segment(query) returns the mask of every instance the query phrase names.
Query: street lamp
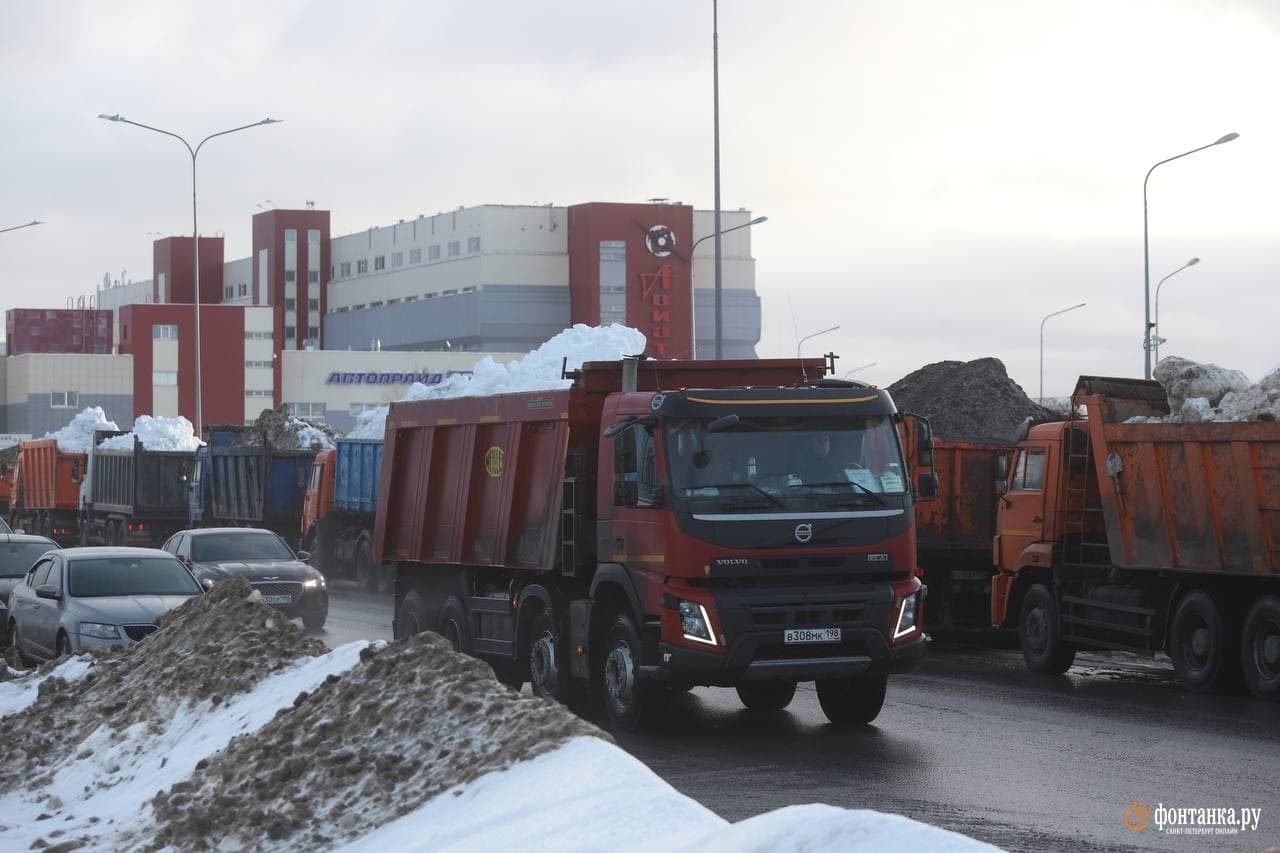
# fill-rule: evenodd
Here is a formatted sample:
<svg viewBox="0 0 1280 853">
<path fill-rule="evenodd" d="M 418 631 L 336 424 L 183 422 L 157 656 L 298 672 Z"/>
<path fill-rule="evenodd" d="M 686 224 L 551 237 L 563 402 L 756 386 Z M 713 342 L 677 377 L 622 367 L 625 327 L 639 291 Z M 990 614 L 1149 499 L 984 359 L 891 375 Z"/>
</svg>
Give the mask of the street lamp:
<svg viewBox="0 0 1280 853">
<path fill-rule="evenodd" d="M 766 222 L 769 217 L 765 215 L 761 215 L 747 222 L 724 229 L 719 233 L 724 234 L 737 230 Z M 701 243 L 716 236 L 714 232 L 694 241 L 689 252 L 691 262 L 693 253 L 697 246 Z"/>
<path fill-rule="evenodd" d="M 804 342 L 815 337 L 837 330 L 841 327 L 838 325 L 808 335 L 799 339 L 797 346 L 797 359 L 801 358 L 801 347 Z"/>
<path fill-rule="evenodd" d="M 47 224 L 42 221 L 34 220 L 30 222 L 14 226 L 7 227 L 0 229 L 0 233 L 4 233 L 38 225 Z"/>
<path fill-rule="evenodd" d="M 1198 264 L 1200 260 L 1198 257 L 1193 257 L 1187 263 L 1170 273 L 1160 280 L 1157 286 L 1155 298 L 1155 321 L 1154 325 L 1155 331 L 1153 339 L 1154 361 L 1157 365 L 1159 362 L 1159 344 L 1165 341 L 1160 337 L 1159 318 L 1159 300 L 1160 290 L 1164 282 L 1174 275 L 1191 266 Z"/>
<path fill-rule="evenodd" d="M 853 374 L 862 370 L 869 368 L 878 364 L 878 362 L 871 362 L 847 371 L 844 373 L 842 378 L 846 378 Z"/>
<path fill-rule="evenodd" d="M 1050 313 L 1043 318 L 1040 327 L 1040 378 L 1039 401 L 1042 406 L 1044 402 L 1044 329 L 1046 321 L 1053 317 L 1084 307 L 1088 303 L 1079 303 L 1079 304 Z"/>
<path fill-rule="evenodd" d="M 1147 185 L 1152 172 L 1159 166 L 1172 161 L 1209 148 L 1238 139 L 1239 134 L 1232 131 L 1213 142 L 1158 162 L 1149 169 L 1144 180 L 1143 191 L 1144 217 L 1144 327 L 1143 342 L 1145 369 L 1145 379 L 1152 379 L 1151 334 L 1151 301 L 1149 283 L 1148 209 L 1147 196 Z"/>
<path fill-rule="evenodd" d="M 720 162 L 718 72 L 718 0 L 712 0 L 713 4 L 713 137 L 714 153 L 713 157 L 714 187 L 714 295 L 715 357 L 719 361 L 723 356 L 722 276 Z"/>
<path fill-rule="evenodd" d="M 269 118 L 209 135 L 202 140 L 193 148 L 185 138 L 169 131 L 129 120 L 118 114 L 111 115 L 99 114 L 98 118 L 109 121 L 128 124 L 172 137 L 182 142 L 190 154 L 192 162 L 192 198 L 194 277 L 193 289 L 194 325 L 194 370 L 195 374 L 194 423 L 195 435 L 200 436 L 202 429 L 202 388 L 200 331 L 200 303 L 199 278 L 200 274 L 198 232 L 196 181 L 197 155 L 205 143 L 214 138 L 259 126 L 278 123 L 282 120 Z"/>
<path fill-rule="evenodd" d="M 768 221 L 768 216 L 762 215 L 747 222 L 725 229 L 715 231 L 696 240 L 692 243 L 689 253 L 690 264 L 692 265 L 693 255 L 698 245 L 705 240 L 715 238 L 722 234 L 759 224 Z M 717 359 L 722 356 L 721 296 L 721 289 L 717 287 L 714 294 L 715 304 L 714 309 L 717 320 L 716 333 L 716 345 Z M 694 352 L 697 353 L 696 322 L 693 329 L 694 347 Z M 719 269 L 720 257 L 718 252 L 719 242 L 717 238 L 717 253 L 716 257 L 717 273 Z M 718 210 L 717 212 L 717 230 L 719 222 Z"/>
</svg>

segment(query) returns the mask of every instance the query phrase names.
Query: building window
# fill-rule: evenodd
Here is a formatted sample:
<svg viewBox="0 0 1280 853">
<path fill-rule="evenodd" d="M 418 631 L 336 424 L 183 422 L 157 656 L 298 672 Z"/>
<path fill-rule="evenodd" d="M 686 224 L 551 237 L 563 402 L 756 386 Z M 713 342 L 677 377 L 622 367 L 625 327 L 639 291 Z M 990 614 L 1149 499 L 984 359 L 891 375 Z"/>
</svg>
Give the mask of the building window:
<svg viewBox="0 0 1280 853">
<path fill-rule="evenodd" d="M 233 299 L 235 291 L 233 286 L 227 285 L 224 289 L 224 299 L 229 300 Z"/>
<path fill-rule="evenodd" d="M 441 296 L 454 295 L 458 293 L 457 289 L 446 289 L 441 292 Z"/>
<path fill-rule="evenodd" d="M 480 252 L 480 237 L 469 237 L 467 243 L 467 250 L 468 254 Z"/>
<path fill-rule="evenodd" d="M 50 394 L 51 400 L 50 404 L 52 408 L 78 408 L 78 391 L 55 391 Z"/>
<path fill-rule="evenodd" d="M 153 371 L 153 386 L 177 386 L 178 375 L 176 371 Z"/>
<path fill-rule="evenodd" d="M 422 252 L 421 248 L 414 248 L 410 250 L 409 261 L 411 264 L 420 263 L 422 259 Z"/>
<path fill-rule="evenodd" d="M 385 256 L 375 256 L 374 261 L 374 267 L 375 271 L 379 271 L 385 269 Z"/>
<path fill-rule="evenodd" d="M 399 267 L 403 265 L 403 252 L 397 252 L 392 254 L 392 267 Z"/>
<path fill-rule="evenodd" d="M 315 402 L 311 403 L 290 403 L 290 412 L 295 418 L 306 419 L 324 423 L 326 415 L 326 404 L 321 402 Z"/>
<path fill-rule="evenodd" d="M 364 412 L 374 410 L 386 404 L 379 403 L 353 403 L 349 405 L 349 415 L 352 417 L 357 417 Z"/>
<path fill-rule="evenodd" d="M 386 300 L 386 305 L 391 306 L 400 303 L 402 299 L 398 298 L 390 298 Z"/>
<path fill-rule="evenodd" d="M 269 331 L 245 331 L 245 340 L 272 340 L 273 336 L 273 333 Z"/>
<path fill-rule="evenodd" d="M 439 244 L 436 244 L 429 247 L 428 252 L 428 256 L 429 260 L 437 260 L 441 257 Z"/>
<path fill-rule="evenodd" d="M 297 233 L 296 229 L 286 229 L 284 233 L 286 243 L 297 243 Z"/>
<path fill-rule="evenodd" d="M 319 305 L 319 298 L 309 298 L 308 301 L 308 310 L 313 311 L 318 311 L 320 306 Z"/>
<path fill-rule="evenodd" d="M 428 300 L 436 298 L 440 294 L 433 292 L 431 293 L 427 293 L 423 295 L 424 299 Z"/>
<path fill-rule="evenodd" d="M 475 286 L 462 287 L 461 292 L 465 293 L 476 292 L 478 288 Z"/>
<path fill-rule="evenodd" d="M 248 283 L 240 283 L 238 286 L 238 290 L 239 296 L 244 297 L 249 295 L 249 287 Z"/>
<path fill-rule="evenodd" d="M 284 300 L 285 306 L 286 311 L 292 311 L 296 309 L 296 299 L 292 298 L 287 298 Z"/>
<path fill-rule="evenodd" d="M 340 272 L 341 277 L 349 277 L 351 274 L 351 262 L 341 262 L 339 266 Z"/>
<path fill-rule="evenodd" d="M 384 303 L 380 300 L 375 301 L 371 301 L 368 305 L 369 308 L 374 308 L 381 307 Z"/>
<path fill-rule="evenodd" d="M 368 259 L 361 259 L 357 261 L 357 274 L 367 274 L 368 270 Z"/>
<path fill-rule="evenodd" d="M 246 360 L 245 365 L 246 369 L 270 369 L 273 365 L 272 361 L 264 360 Z"/>
<path fill-rule="evenodd" d="M 599 322 L 602 327 L 613 323 L 626 325 L 626 241 L 601 241 L 599 245 L 600 314 Z"/>
<path fill-rule="evenodd" d="M 315 284 L 319 283 L 319 270 L 308 270 L 308 283 Z"/>
<path fill-rule="evenodd" d="M 178 340 L 178 328 L 176 324 L 158 324 L 152 327 L 153 339 L 158 340 Z"/>
<path fill-rule="evenodd" d="M 285 340 L 292 340 L 296 339 L 296 330 L 294 326 L 285 326 Z"/>
<path fill-rule="evenodd" d="M 351 308 L 351 310 L 356 311 L 365 309 L 367 306 L 364 304 L 354 304 Z"/>
<path fill-rule="evenodd" d="M 343 306 L 337 308 L 334 313 L 347 313 L 349 309 L 347 306 Z"/>
<path fill-rule="evenodd" d="M 404 297 L 404 300 L 406 303 L 418 301 L 419 296 L 415 294 Z"/>
<path fill-rule="evenodd" d="M 273 396 L 273 391 L 269 389 L 248 389 L 245 393 L 245 397 L 258 397 L 269 398 Z"/>
<path fill-rule="evenodd" d="M 287 283 L 292 283 L 296 281 L 296 270 L 286 269 L 284 275 L 284 281 Z"/>
<path fill-rule="evenodd" d="M 308 229 L 307 234 L 309 245 L 319 245 L 321 238 L 320 229 Z"/>
<path fill-rule="evenodd" d="M 318 341 L 320 330 L 318 325 L 308 326 L 308 338 L 314 341 Z"/>
<path fill-rule="evenodd" d="M 448 255 L 451 257 L 460 256 L 460 241 L 449 241 L 448 246 Z"/>
</svg>

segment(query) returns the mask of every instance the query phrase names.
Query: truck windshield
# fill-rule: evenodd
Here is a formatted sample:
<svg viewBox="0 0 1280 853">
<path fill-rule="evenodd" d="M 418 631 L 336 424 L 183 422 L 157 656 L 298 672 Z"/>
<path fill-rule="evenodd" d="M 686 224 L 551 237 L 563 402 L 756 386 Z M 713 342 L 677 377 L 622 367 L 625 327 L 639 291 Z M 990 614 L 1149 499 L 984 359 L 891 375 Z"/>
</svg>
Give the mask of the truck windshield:
<svg viewBox="0 0 1280 853">
<path fill-rule="evenodd" d="M 815 496 L 828 502 L 834 497 L 905 495 L 907 482 L 896 431 L 888 415 L 864 418 L 744 418 L 728 429 L 710 433 L 702 420 L 672 420 L 665 425 L 665 440 L 668 482 L 675 499 L 731 499 L 735 502 L 795 508 L 797 500 L 811 506 Z"/>
</svg>

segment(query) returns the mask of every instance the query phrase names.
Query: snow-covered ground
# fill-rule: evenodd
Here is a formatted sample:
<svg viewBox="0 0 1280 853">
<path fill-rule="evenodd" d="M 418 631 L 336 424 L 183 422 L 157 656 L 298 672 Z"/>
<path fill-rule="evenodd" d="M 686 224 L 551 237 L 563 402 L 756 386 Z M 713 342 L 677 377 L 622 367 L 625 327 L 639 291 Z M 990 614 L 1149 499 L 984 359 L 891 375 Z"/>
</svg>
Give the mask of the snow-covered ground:
<svg viewBox="0 0 1280 853">
<path fill-rule="evenodd" d="M 6 773 L 0 776 L 0 835 L 4 849 L 64 848 L 97 851 L 147 849 L 384 850 L 620 850 L 725 851 L 992 850 L 988 845 L 898 816 L 815 805 L 789 807 L 732 825 L 673 789 L 599 731 L 552 702 L 514 693 L 498 683 L 486 664 L 454 652 L 438 635 L 420 635 L 384 645 L 353 643 L 328 652 L 263 604 L 243 581 L 230 581 L 162 618 L 160 631 L 124 651 L 68 659 L 49 670 L 0 683 L 0 737 L 6 742 Z"/>
</svg>

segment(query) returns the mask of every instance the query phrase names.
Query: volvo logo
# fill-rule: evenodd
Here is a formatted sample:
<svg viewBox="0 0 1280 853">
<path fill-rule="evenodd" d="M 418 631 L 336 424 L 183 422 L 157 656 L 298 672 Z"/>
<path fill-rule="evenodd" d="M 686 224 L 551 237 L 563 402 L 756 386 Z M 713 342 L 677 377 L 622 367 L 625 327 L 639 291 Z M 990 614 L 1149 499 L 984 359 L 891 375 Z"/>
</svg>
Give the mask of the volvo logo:
<svg viewBox="0 0 1280 853">
<path fill-rule="evenodd" d="M 802 523 L 797 525 L 794 531 L 794 535 L 797 542 L 802 543 L 807 543 L 812 539 L 813 533 L 813 527 L 811 523 Z"/>
</svg>

